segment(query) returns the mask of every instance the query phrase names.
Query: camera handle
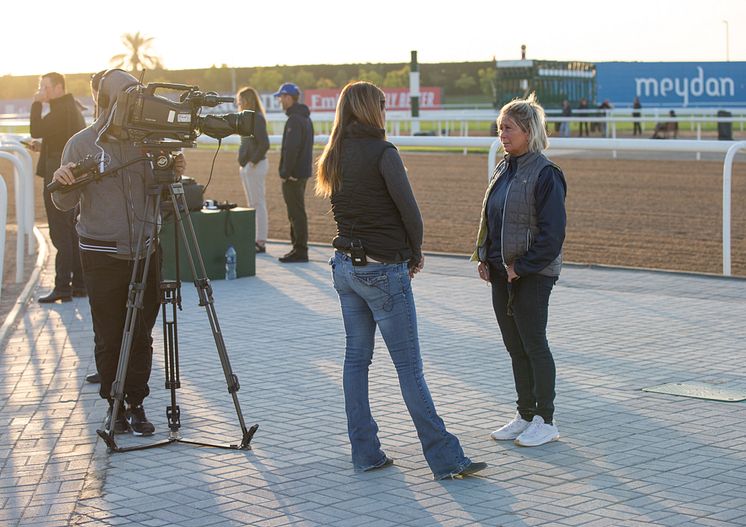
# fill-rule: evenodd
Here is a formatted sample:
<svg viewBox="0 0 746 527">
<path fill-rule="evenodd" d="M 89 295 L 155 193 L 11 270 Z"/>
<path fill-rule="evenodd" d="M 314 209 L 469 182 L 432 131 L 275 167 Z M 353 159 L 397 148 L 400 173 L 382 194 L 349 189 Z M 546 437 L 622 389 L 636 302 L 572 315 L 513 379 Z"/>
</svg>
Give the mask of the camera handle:
<svg viewBox="0 0 746 527">
<path fill-rule="evenodd" d="M 100 173 L 95 166 L 91 167 L 86 164 L 86 160 L 79 162 L 73 169 L 73 173 L 76 177 L 75 183 L 69 185 L 65 185 L 56 181 L 51 182 L 46 188 L 50 192 L 58 191 L 65 193 L 81 188 L 89 183 L 93 181 L 97 181 L 103 178 L 114 174 L 120 170 L 137 163 L 144 161 L 151 161 L 151 157 L 147 156 L 143 156 L 104 171 Z M 83 171 L 77 174 L 75 169 L 80 166 Z"/>
<path fill-rule="evenodd" d="M 228 388 L 232 398 L 242 432 L 241 444 L 226 445 L 186 440 L 180 436 L 180 410 L 176 402 L 176 389 L 180 387 L 178 361 L 178 341 L 176 317 L 177 307 L 181 308 L 180 285 L 177 266 L 176 282 L 162 281 L 160 285 L 166 360 L 166 387 L 171 390 L 171 404 L 166 411 L 170 432 L 167 440 L 145 445 L 126 447 L 119 447 L 114 440 L 113 425 L 116 421 L 118 412 L 124 401 L 124 387 L 138 313 L 142 311 L 150 259 L 154 252 L 148 251 L 143 266 L 133 265 L 128 297 L 127 312 L 116 377 L 110 393 L 115 402 L 107 429 L 97 430 L 98 435 L 104 440 L 110 452 L 121 452 L 158 447 L 175 442 L 239 450 L 250 450 L 250 441 L 258 428 L 256 424 L 247 429 L 237 395 L 240 388 L 238 378 L 232 370 L 214 306 L 212 291 L 189 212 L 182 184 L 177 181 L 167 185 L 159 184 L 149 188 L 145 206 L 146 217 L 155 217 L 160 210 L 162 197 L 166 196 L 170 201 L 178 226 L 175 230 L 176 241 L 181 236 L 185 246 L 195 286 L 198 290 L 199 305 L 205 307 Z M 146 230 L 152 240 L 155 236 L 155 222 L 144 221 L 141 227 L 135 254 L 140 255 L 147 239 Z M 167 319 L 167 306 L 171 304 L 171 319 Z M 186 211 L 186 222 L 181 219 L 181 211 Z M 147 216 L 151 206 L 153 215 Z"/>
</svg>

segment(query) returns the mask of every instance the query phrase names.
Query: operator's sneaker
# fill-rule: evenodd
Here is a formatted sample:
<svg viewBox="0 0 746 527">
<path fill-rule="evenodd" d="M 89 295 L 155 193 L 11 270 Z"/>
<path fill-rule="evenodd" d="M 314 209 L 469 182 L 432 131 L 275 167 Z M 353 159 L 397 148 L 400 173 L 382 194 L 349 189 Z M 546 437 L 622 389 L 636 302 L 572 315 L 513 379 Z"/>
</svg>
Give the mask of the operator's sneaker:
<svg viewBox="0 0 746 527">
<path fill-rule="evenodd" d="M 117 418 L 112 431 L 110 423 L 112 415 L 113 405 L 110 404 L 106 415 L 104 427 L 105 430 L 114 432 L 112 434 L 123 434 L 128 432 L 130 427 L 127 421 L 125 409 L 121 404 L 117 413 Z"/>
<path fill-rule="evenodd" d="M 515 444 L 519 446 L 530 447 L 539 446 L 549 442 L 559 440 L 559 429 L 553 424 L 546 424 L 544 420 L 541 416 L 536 415 L 526 430 L 515 439 Z"/>
<path fill-rule="evenodd" d="M 495 441 L 508 440 L 514 440 L 530 426 L 531 422 L 524 420 L 517 411 L 514 419 L 509 423 L 494 431 L 490 435 Z"/>
<path fill-rule="evenodd" d="M 127 412 L 127 421 L 132 431 L 132 434 L 136 436 L 149 436 L 153 434 L 155 430 L 154 426 L 146 417 L 144 409 L 142 405 L 135 406 L 130 406 Z"/>
</svg>

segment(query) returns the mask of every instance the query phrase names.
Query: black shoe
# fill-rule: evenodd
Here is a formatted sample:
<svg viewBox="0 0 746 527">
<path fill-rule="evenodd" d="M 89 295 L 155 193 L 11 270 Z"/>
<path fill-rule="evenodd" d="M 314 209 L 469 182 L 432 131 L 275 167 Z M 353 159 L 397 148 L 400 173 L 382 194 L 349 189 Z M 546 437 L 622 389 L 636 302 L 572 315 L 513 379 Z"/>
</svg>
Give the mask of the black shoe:
<svg viewBox="0 0 746 527">
<path fill-rule="evenodd" d="M 72 293 L 72 297 L 87 297 L 87 292 L 85 288 L 73 288 Z"/>
<path fill-rule="evenodd" d="M 257 243 L 255 243 L 255 251 L 257 254 L 262 253 L 266 253 L 266 247 L 265 245 L 261 245 Z"/>
<path fill-rule="evenodd" d="M 127 412 L 127 420 L 134 436 L 149 436 L 153 434 L 155 430 L 154 426 L 147 418 L 143 407 L 141 404 L 136 406 L 130 406 Z"/>
<path fill-rule="evenodd" d="M 116 434 L 123 434 L 128 432 L 130 428 L 126 418 L 126 413 L 123 405 L 120 405 L 119 409 L 117 413 L 117 418 L 114 424 L 113 433 Z M 104 428 L 109 431 L 111 431 L 110 424 L 113 405 L 114 404 L 110 403 L 106 416 L 105 424 Z"/>
<path fill-rule="evenodd" d="M 307 253 L 301 253 L 293 251 L 284 256 L 279 258 L 280 263 L 294 263 L 307 262 L 309 261 Z"/>
<path fill-rule="evenodd" d="M 68 302 L 72 300 L 72 295 L 70 292 L 62 293 L 54 290 L 45 296 L 38 298 L 38 302 L 43 304 L 46 303 L 53 303 L 59 300 L 62 302 Z"/>
<path fill-rule="evenodd" d="M 393 459 L 386 456 L 386 457 L 383 463 L 379 465 L 369 468 L 364 472 L 367 472 L 384 468 L 390 466 L 394 464 L 394 460 Z"/>
<path fill-rule="evenodd" d="M 449 476 L 453 479 L 461 479 L 466 476 L 472 475 L 484 469 L 488 466 L 486 462 L 472 462 L 464 468 L 459 472 Z"/>
<path fill-rule="evenodd" d="M 101 381 L 99 373 L 96 373 L 98 372 L 87 375 L 85 379 L 87 383 L 100 383 Z"/>
</svg>

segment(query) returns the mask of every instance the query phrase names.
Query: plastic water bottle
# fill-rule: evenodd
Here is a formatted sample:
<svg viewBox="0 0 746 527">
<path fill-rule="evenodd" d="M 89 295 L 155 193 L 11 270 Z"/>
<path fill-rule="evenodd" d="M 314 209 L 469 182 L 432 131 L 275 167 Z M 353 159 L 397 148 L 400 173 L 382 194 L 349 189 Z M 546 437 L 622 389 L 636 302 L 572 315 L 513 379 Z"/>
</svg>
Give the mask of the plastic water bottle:
<svg viewBox="0 0 746 527">
<path fill-rule="evenodd" d="M 233 245 L 229 245 L 226 251 L 225 256 L 225 280 L 232 280 L 237 278 L 236 265 L 237 267 L 237 254 L 235 249 Z"/>
</svg>

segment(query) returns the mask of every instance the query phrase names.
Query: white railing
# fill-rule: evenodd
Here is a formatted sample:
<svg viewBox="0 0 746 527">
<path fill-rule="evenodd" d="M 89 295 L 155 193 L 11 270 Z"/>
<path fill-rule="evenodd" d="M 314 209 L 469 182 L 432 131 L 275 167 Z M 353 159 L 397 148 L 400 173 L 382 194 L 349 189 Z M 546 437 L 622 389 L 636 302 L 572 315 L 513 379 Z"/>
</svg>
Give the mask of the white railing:
<svg viewBox="0 0 746 527">
<path fill-rule="evenodd" d="M 746 121 L 746 108 L 663 108 L 641 108 L 639 118 L 631 116 L 633 109 L 625 108 L 603 110 L 592 108 L 585 110 L 573 109 L 573 115 L 569 117 L 562 117 L 557 109 L 546 109 L 548 123 L 568 122 L 606 123 L 606 136 L 616 137 L 616 123 L 639 121 L 644 125 L 648 123 L 675 121 L 682 124 L 689 123 L 692 131 L 696 129 L 699 139 L 703 123 L 736 123 L 743 132 Z M 492 109 L 464 110 L 441 109 L 439 110 L 422 110 L 417 121 L 421 123 L 431 123 L 435 125 L 436 134 L 450 136 L 464 136 L 469 134 L 470 123 L 493 123 L 499 111 Z M 387 130 L 392 135 L 400 135 L 411 130 L 414 119 L 408 111 L 389 111 L 387 115 Z M 318 133 L 324 134 L 329 133 L 334 117 L 334 112 L 313 111 L 311 115 Z M 0 132 L 4 129 L 14 130 L 29 127 L 28 116 L 0 117 Z M 283 112 L 270 112 L 266 115 L 269 134 L 280 134 L 287 118 Z M 729 111 L 733 117 L 719 117 L 715 114 L 721 109 Z M 677 111 L 677 116 L 672 118 L 667 114 L 670 109 Z"/>
<path fill-rule="evenodd" d="M 726 277 L 731 275 L 731 196 L 732 174 L 732 168 L 735 156 L 741 150 L 746 149 L 746 141 L 739 141 L 731 145 L 726 154 L 724 162 L 723 181 L 723 230 L 722 234 L 723 240 L 723 273 Z"/>
<path fill-rule="evenodd" d="M 8 200 L 6 183 L 0 173 L 0 255 L 4 255 L 5 251 L 7 216 L 7 204 Z M 2 279 L 4 271 L 4 257 L 0 259 L 0 298 L 2 294 Z"/>
<path fill-rule="evenodd" d="M 567 138 L 553 137 L 550 141 L 550 150 L 568 150 L 613 151 L 625 151 L 719 153 L 724 155 L 723 188 L 723 275 L 731 276 L 731 204 L 732 166 L 738 151 L 746 148 L 746 141 L 726 141 L 678 140 L 674 141 L 642 139 Z M 488 148 L 487 179 L 491 177 L 495 166 L 500 145 L 499 141 L 492 137 L 478 137 L 400 136 L 391 135 L 386 139 L 399 146 L 457 148 Z M 314 142 L 318 145 L 325 145 L 328 141 L 329 135 L 315 135 Z M 16 164 L 20 175 L 23 171 L 20 160 L 6 153 L 7 158 Z M 230 136 L 223 140 L 224 144 L 239 144 L 240 138 L 236 136 Z M 281 135 L 270 135 L 270 145 L 280 145 L 282 140 Z M 217 143 L 213 138 L 200 137 L 200 143 Z M 19 191 L 16 189 L 16 203 L 19 211 L 23 209 L 19 204 Z M 19 230 L 24 214 L 18 214 Z M 21 259 L 20 264 L 22 272 L 22 255 L 23 245 L 21 240 Z M 17 181 L 16 188 L 23 185 Z"/>
<path fill-rule="evenodd" d="M 682 140 L 671 141 L 665 140 L 636 139 L 568 138 L 552 137 L 549 150 L 562 150 L 624 151 L 719 153 L 724 155 L 723 198 L 723 275 L 731 276 L 731 250 L 730 203 L 732 166 L 737 152 L 746 147 L 746 141 Z M 499 141 L 491 137 L 439 137 L 417 136 L 387 136 L 388 140 L 397 146 L 411 146 L 453 148 L 488 148 L 487 179 L 491 178 L 495 166 L 500 145 Z M 313 142 L 318 145 L 326 145 L 329 135 L 316 135 Z M 282 136 L 274 135 L 269 137 L 271 145 L 281 145 Z M 239 144 L 239 138 L 232 136 L 222 140 L 227 144 Z M 211 139 L 204 139 L 205 142 L 216 142 Z"/>
<path fill-rule="evenodd" d="M 18 158 L 10 153 L 5 151 L 0 146 L 0 159 L 4 159 L 11 162 L 14 166 L 14 177 L 16 216 L 17 227 L 16 254 L 16 276 L 15 280 L 17 284 L 23 280 L 24 262 L 24 246 L 25 226 L 24 187 L 23 178 L 25 171 L 24 163 Z"/>
<path fill-rule="evenodd" d="M 0 150 L 14 153 L 18 157 L 23 161 L 26 169 L 23 177 L 24 211 L 24 230 L 27 240 L 27 249 L 29 256 L 35 252 L 35 237 L 33 231 L 33 227 L 35 219 L 33 160 L 30 154 L 24 146 L 16 138 L 9 136 L 0 136 Z"/>
</svg>

